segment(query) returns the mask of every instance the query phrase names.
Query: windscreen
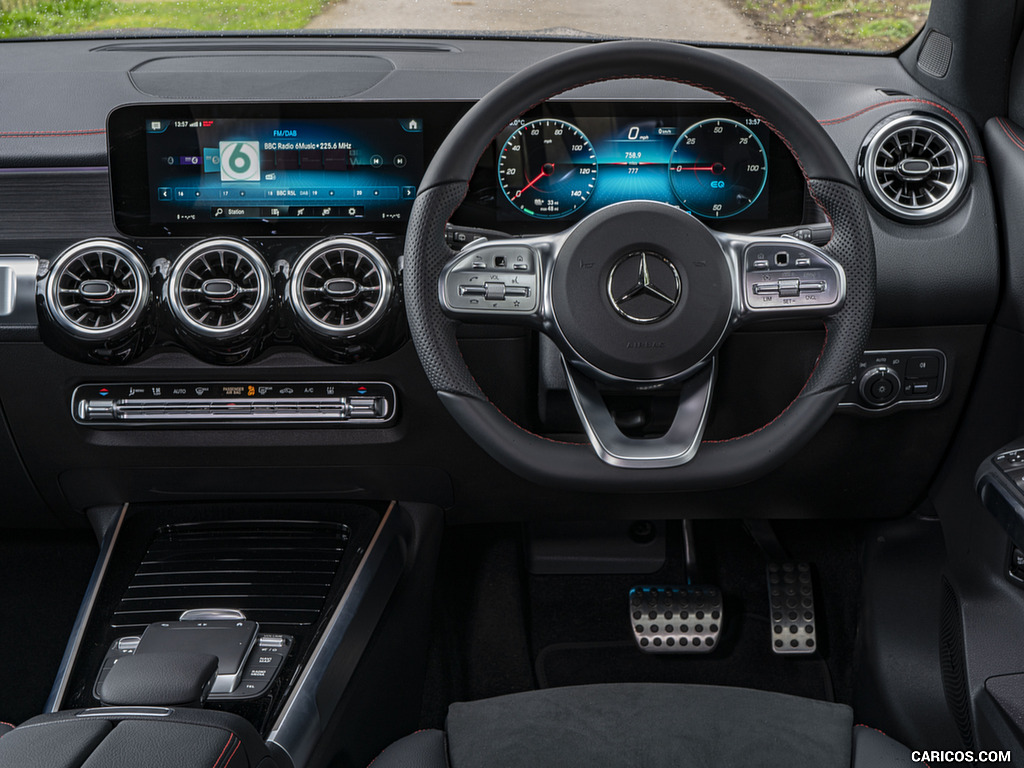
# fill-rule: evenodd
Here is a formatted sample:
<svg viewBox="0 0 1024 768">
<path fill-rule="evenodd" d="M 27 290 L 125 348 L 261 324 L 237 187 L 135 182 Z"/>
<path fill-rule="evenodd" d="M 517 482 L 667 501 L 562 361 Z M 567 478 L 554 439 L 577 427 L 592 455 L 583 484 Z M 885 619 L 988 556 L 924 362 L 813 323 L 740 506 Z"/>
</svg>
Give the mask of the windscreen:
<svg viewBox="0 0 1024 768">
<path fill-rule="evenodd" d="M 930 3 L 901 0 L 647 0 L 631 3 L 616 0 L 327 0 L 53 0 L 0 0 L 0 37 L 44 37 L 61 35 L 180 34 L 199 32 L 369 33 L 535 37 L 658 38 L 678 41 L 888 52 L 901 48 L 920 30 L 926 19 Z"/>
</svg>

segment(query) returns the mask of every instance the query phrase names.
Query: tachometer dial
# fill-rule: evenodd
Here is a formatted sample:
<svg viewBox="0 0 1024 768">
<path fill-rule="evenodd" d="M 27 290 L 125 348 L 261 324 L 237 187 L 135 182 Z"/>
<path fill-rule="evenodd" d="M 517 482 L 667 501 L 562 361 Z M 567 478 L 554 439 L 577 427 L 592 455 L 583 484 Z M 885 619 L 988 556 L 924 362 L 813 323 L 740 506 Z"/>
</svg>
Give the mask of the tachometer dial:
<svg viewBox="0 0 1024 768">
<path fill-rule="evenodd" d="M 588 202 L 596 184 L 598 167 L 595 152 L 588 138 L 576 126 L 560 120 L 542 119 L 524 124 L 511 135 L 502 147 L 498 163 L 499 181 L 505 195 L 512 204 L 528 215 L 539 218 L 559 218 L 578 210 Z"/>
<path fill-rule="evenodd" d="M 763 192 L 767 178 L 767 155 L 761 142 L 748 127 L 736 121 L 724 119 L 709 119 L 695 124 L 685 131 L 676 143 L 670 155 L 669 178 L 674 195 L 685 208 L 700 216 L 712 218 L 727 218 L 748 209 Z"/>
</svg>

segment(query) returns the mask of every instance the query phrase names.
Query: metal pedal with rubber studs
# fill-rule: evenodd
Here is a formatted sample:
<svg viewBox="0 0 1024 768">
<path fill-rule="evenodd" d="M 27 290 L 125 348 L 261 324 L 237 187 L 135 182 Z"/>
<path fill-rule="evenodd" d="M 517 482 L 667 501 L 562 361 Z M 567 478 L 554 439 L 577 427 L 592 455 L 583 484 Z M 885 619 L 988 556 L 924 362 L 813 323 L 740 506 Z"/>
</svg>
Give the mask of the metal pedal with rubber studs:
<svg viewBox="0 0 1024 768">
<path fill-rule="evenodd" d="M 716 586 L 639 586 L 631 589 L 629 599 L 634 637 L 640 650 L 650 653 L 708 653 L 718 647 L 722 627 L 723 607 L 721 592 Z"/>
<path fill-rule="evenodd" d="M 812 574 L 808 563 L 786 562 L 768 563 L 767 575 L 770 603 L 771 634 L 772 650 L 777 654 L 813 654 L 818 644 L 815 618 Z"/>
</svg>

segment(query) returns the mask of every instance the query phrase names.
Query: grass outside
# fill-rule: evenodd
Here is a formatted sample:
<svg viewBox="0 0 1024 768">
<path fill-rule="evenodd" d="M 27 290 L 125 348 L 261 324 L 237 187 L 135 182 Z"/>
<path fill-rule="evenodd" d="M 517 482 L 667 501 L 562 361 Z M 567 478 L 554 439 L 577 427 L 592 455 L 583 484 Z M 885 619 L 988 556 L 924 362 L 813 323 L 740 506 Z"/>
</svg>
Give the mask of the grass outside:
<svg viewBox="0 0 1024 768">
<path fill-rule="evenodd" d="M 757 26 L 769 43 L 790 46 L 879 51 L 891 51 L 901 47 L 924 25 L 931 1 L 889 0 L 732 0 L 735 6 Z"/>
<path fill-rule="evenodd" d="M 26 0 L 0 0 L 0 37 L 29 37 L 137 29 L 180 29 L 202 31 L 250 30 L 259 31 L 301 29 L 324 8 L 324 0 L 46 0 L 37 3 Z"/>
</svg>

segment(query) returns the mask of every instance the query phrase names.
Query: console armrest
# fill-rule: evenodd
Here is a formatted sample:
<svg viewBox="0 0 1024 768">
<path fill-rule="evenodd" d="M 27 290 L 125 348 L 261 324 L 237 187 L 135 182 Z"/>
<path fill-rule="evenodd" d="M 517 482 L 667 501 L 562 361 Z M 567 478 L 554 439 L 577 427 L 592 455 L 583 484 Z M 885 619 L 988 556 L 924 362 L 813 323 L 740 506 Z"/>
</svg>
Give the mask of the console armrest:
<svg viewBox="0 0 1024 768">
<path fill-rule="evenodd" d="M 218 657 L 211 654 L 189 653 L 139 653 L 117 659 L 99 687 L 99 698 L 104 704 L 111 705 L 189 706 L 202 704 L 212 689 L 218 668 Z"/>
<path fill-rule="evenodd" d="M 120 707 L 64 712 L 35 718 L 4 734 L 0 741 L 0 765 L 21 768 L 78 768 L 84 764 L 94 768 L 123 768 L 127 766 L 144 766 L 153 768 L 291 768 L 272 759 L 262 739 L 247 721 L 227 713 L 192 709 L 180 710 L 158 707 Z"/>
</svg>

